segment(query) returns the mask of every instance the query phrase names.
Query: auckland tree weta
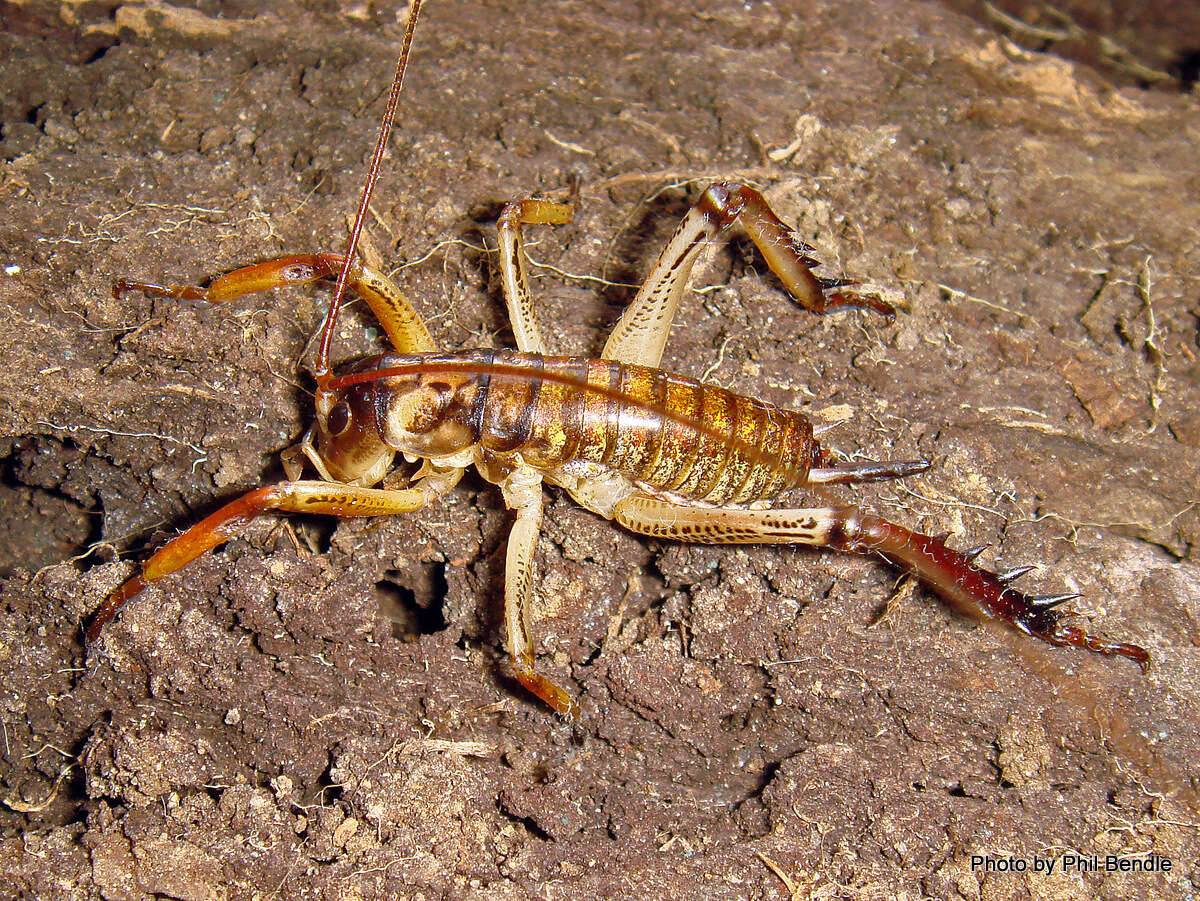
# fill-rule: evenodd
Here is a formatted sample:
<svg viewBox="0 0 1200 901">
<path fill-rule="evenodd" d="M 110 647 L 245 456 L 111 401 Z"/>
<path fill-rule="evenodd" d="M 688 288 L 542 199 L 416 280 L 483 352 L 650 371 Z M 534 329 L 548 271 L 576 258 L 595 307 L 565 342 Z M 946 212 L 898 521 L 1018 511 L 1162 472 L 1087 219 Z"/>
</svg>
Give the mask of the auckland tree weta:
<svg viewBox="0 0 1200 901">
<path fill-rule="evenodd" d="M 568 692 L 536 671 L 529 613 L 534 586 L 533 561 L 542 515 L 542 482 L 558 485 L 585 508 L 643 535 L 704 543 L 808 544 L 879 556 L 907 570 L 953 605 L 982 619 L 997 619 L 1046 642 L 1128 657 L 1145 666 L 1150 657 L 1140 646 L 1108 640 L 1064 623 L 1058 605 L 1075 595 L 1030 597 L 1009 585 L 1029 567 L 998 574 L 973 565 L 975 553 L 952 550 L 941 537 L 926 536 L 852 506 L 770 507 L 784 493 L 804 486 L 897 478 L 928 468 L 925 462 L 839 463 L 817 443 L 811 422 L 801 414 L 657 369 L 675 315 L 701 247 L 736 225 L 746 233 L 797 302 L 817 314 L 853 306 L 893 317 L 893 308 L 876 297 L 848 289 L 848 281 L 814 276 L 813 250 L 774 214 L 760 194 L 746 185 L 721 182 L 709 186 L 675 232 L 610 335 L 599 359 L 548 356 L 527 282 L 521 236 L 524 224 L 564 224 L 573 216 L 572 204 L 531 198 L 506 204 L 498 220 L 500 272 L 517 351 L 486 349 L 439 351 L 416 310 L 387 277 L 352 260 L 395 108 L 420 3 L 414 4 L 383 127 L 346 254 L 307 254 L 274 259 L 222 275 L 207 288 L 117 282 L 115 294 L 136 290 L 167 297 L 218 303 L 267 289 L 334 277 L 338 280 L 326 317 L 316 366 L 315 424 L 285 458 L 286 481 L 256 489 L 228 504 L 167 543 L 101 605 L 86 630 L 89 641 L 140 591 L 232 537 L 253 518 L 272 509 L 350 517 L 413 512 L 451 490 L 469 465 L 498 487 L 515 516 L 507 547 L 504 607 L 511 667 L 523 685 L 561 714 L 579 712 Z M 334 374 L 327 362 L 341 294 L 347 284 L 369 304 L 395 351 L 360 360 Z M 406 478 L 391 475 L 395 455 L 422 466 Z M 320 478 L 300 479 L 307 463 Z"/>
</svg>

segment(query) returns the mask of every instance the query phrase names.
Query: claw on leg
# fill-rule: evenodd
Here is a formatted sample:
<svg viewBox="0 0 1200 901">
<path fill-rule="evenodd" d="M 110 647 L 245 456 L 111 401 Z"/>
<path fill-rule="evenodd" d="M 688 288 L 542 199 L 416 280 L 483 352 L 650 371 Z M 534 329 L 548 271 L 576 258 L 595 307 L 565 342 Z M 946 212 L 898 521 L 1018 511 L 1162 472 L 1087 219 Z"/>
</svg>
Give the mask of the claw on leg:
<svg viewBox="0 0 1200 901">
<path fill-rule="evenodd" d="M 518 657 L 514 655 L 511 660 L 512 667 L 519 682 L 529 691 L 558 713 L 568 717 L 575 722 L 580 721 L 580 705 L 570 697 L 565 690 L 549 679 L 534 670 L 532 656 Z"/>
</svg>

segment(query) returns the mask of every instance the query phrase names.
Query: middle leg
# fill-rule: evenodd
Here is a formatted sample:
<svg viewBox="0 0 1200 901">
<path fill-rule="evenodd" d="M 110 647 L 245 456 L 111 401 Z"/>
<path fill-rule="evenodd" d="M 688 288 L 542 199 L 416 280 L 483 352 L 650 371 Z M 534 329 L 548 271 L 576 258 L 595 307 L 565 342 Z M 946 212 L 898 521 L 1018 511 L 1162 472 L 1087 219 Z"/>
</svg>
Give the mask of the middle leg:
<svg viewBox="0 0 1200 901">
<path fill-rule="evenodd" d="M 534 581 L 533 565 L 542 516 L 542 502 L 541 475 L 530 467 L 517 467 L 501 486 L 507 505 L 516 511 L 516 519 L 509 534 L 506 554 L 504 608 L 511 664 L 519 682 L 557 712 L 578 720 L 579 707 L 559 685 L 534 670 L 534 644 L 530 623 L 530 610 Z"/>
<path fill-rule="evenodd" d="M 532 296 L 529 288 L 521 228 L 522 224 L 566 224 L 573 218 L 574 208 L 571 203 L 560 203 L 533 198 L 509 202 L 503 207 L 497 225 L 500 255 L 500 270 L 509 318 L 519 351 L 546 355 L 547 349 L 534 314 Z"/>
</svg>

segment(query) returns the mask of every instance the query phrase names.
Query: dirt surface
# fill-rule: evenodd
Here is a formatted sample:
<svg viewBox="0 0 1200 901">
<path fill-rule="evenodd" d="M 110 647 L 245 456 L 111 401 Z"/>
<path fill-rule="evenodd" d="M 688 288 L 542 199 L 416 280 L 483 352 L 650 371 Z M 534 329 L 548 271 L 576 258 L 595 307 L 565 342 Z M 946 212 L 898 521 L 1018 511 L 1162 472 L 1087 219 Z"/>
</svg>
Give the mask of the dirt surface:
<svg viewBox="0 0 1200 901">
<path fill-rule="evenodd" d="M 1026 0 L 945 0 L 946 5 L 973 17 L 1030 50 L 1045 52 L 1083 62 L 1101 72 L 1105 78 L 1119 84 L 1171 91 L 1190 90 L 1200 78 L 1200 6 L 1187 0 L 1060 0 L 1033 3 Z"/>
<path fill-rule="evenodd" d="M 1038 564 L 1023 584 L 1045 592 L 1078 591 L 1090 629 L 1149 648 L 1154 668 L 1053 648 L 964 620 L 875 560 L 799 549 L 682 547 L 626 535 L 550 490 L 538 564 L 540 665 L 583 699 L 584 719 L 574 730 L 515 687 L 504 666 L 499 612 L 507 515 L 497 491 L 474 477 L 433 508 L 381 522 L 271 518 L 139 597 L 86 652 L 79 625 L 148 548 L 247 488 L 280 476 L 276 453 L 296 441 L 310 417 L 305 366 L 328 289 L 281 292 L 217 309 L 109 293 L 115 276 L 193 283 L 274 254 L 341 249 L 398 45 L 400 12 L 388 5 L 228 3 L 6 3 L 0 41 L 0 347 L 0 450 L 6 557 L 0 659 L 0 880 L 15 896 L 49 898 L 1185 898 L 1199 885 L 1196 761 L 1200 755 L 1200 357 L 1199 111 L 1195 95 L 1112 86 L 1086 67 L 1024 50 L 943 6 L 915 3 L 430 2 L 365 250 L 396 274 L 447 349 L 509 343 L 490 256 L 498 202 L 583 179 L 582 205 L 572 226 L 532 233 L 542 311 L 560 351 L 593 353 L 691 198 L 715 177 L 752 181 L 836 269 L 882 286 L 904 309 L 892 325 L 854 311 L 818 319 L 794 307 L 752 251 L 736 243 L 715 253 L 673 333 L 664 366 L 843 423 L 827 440 L 850 455 L 933 459 L 928 474 L 856 493 L 866 507 L 966 546 L 989 543 L 988 565 Z M 1169 872 L 1061 872 L 1066 853 L 1167 861 Z M 342 321 L 339 357 L 371 348 L 370 319 L 357 310 Z M 1011 857 L 1028 872 L 994 872 Z"/>
</svg>

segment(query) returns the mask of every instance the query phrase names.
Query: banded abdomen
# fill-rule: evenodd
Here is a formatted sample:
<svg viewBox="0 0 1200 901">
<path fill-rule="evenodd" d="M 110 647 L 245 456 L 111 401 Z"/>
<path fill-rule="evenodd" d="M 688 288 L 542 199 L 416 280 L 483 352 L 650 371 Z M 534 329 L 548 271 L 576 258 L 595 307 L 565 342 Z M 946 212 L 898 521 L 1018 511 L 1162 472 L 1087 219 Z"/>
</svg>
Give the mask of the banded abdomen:
<svg viewBox="0 0 1200 901">
<path fill-rule="evenodd" d="M 477 444 L 494 454 L 520 453 L 525 462 L 546 472 L 577 460 L 606 466 L 632 480 L 694 500 L 723 505 L 769 499 L 804 482 L 818 452 L 809 421 L 801 415 L 749 397 L 656 369 L 580 357 L 550 357 L 506 351 L 465 353 L 475 359 L 485 355 L 508 371 L 481 379 L 482 405 L 476 408 Z M 511 374 L 509 367 L 521 367 L 523 375 Z M 583 390 L 582 384 L 596 387 L 597 391 Z"/>
</svg>

